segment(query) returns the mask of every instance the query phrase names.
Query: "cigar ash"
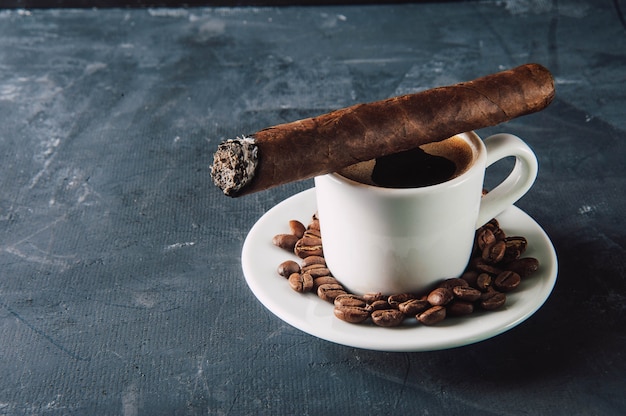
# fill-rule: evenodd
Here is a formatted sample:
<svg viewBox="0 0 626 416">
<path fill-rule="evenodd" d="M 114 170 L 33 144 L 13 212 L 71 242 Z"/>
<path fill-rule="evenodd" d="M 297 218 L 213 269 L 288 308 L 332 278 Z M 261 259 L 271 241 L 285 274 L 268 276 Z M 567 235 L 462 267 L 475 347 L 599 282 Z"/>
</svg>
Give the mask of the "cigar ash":
<svg viewBox="0 0 626 416">
<path fill-rule="evenodd" d="M 258 149 L 254 142 L 254 139 L 247 137 L 226 140 L 219 144 L 214 156 L 211 168 L 211 176 L 215 185 L 219 187 L 226 195 L 234 195 L 251 181 L 254 177 L 258 162 Z"/>
</svg>

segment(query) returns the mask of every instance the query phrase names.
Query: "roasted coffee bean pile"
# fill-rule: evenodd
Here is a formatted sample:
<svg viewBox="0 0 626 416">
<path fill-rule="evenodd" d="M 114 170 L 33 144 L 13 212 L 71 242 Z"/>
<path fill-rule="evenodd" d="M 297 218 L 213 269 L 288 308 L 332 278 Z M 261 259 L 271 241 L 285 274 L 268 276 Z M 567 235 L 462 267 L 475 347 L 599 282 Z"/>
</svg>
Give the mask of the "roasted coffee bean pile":
<svg viewBox="0 0 626 416">
<path fill-rule="evenodd" d="M 447 317 L 468 315 L 477 310 L 494 310 L 502 307 L 506 301 L 506 294 L 516 289 L 522 281 L 538 270 L 539 263 L 536 258 L 522 256 L 528 247 L 526 238 L 519 236 L 507 237 L 495 218 L 476 231 L 474 249 L 466 271 L 459 277 L 444 280 L 425 293 L 418 294 L 408 293 L 388 295 L 380 293 L 369 293 L 361 295 L 350 294 L 328 268 L 324 259 L 319 220 L 314 214 L 307 226 L 296 220 L 289 221 L 290 233 L 274 235 L 273 244 L 298 256 L 302 261 L 286 260 L 278 266 L 278 274 L 286 278 L 291 288 L 300 293 L 314 292 L 321 299 L 334 304 L 334 313 L 337 318 L 352 323 L 364 323 L 370 321 L 377 326 L 390 327 L 401 325 L 407 318 L 412 318 L 425 325 L 435 325 Z"/>
</svg>

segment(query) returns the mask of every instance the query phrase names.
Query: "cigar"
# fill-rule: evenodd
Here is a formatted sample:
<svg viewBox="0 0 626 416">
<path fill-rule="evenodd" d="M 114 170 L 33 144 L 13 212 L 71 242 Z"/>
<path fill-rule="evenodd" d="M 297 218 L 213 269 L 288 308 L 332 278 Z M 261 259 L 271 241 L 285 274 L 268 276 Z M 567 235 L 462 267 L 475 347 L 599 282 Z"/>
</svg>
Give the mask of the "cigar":
<svg viewBox="0 0 626 416">
<path fill-rule="evenodd" d="M 555 94 L 553 77 L 547 69 L 538 64 L 526 64 L 521 66 L 465 82 L 369 103 L 359 104 L 314 117 L 268 127 L 253 134 L 224 141 L 218 145 L 211 168 L 212 181 L 228 196 L 235 197 L 271 188 L 283 184 L 337 171 L 356 163 L 412 149 L 427 143 L 443 140 L 460 133 L 496 125 L 520 116 L 540 111 L 549 105 Z"/>
</svg>

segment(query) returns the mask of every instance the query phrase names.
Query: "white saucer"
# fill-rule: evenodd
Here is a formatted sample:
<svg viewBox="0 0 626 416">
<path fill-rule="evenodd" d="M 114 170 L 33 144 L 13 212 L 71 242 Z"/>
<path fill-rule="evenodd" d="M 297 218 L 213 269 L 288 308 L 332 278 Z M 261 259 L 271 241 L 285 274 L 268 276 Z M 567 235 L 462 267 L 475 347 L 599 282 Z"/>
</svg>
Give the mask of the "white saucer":
<svg viewBox="0 0 626 416">
<path fill-rule="evenodd" d="M 521 235 L 528 239 L 528 249 L 524 256 L 536 257 L 540 263 L 540 269 L 525 281 L 513 292 L 507 295 L 507 301 L 503 309 L 487 312 L 477 312 L 469 316 L 460 318 L 450 318 L 435 326 L 409 325 L 393 328 L 383 328 L 368 324 L 348 324 L 334 317 L 332 305 L 320 299 L 314 293 L 302 294 L 292 291 L 286 279 L 276 273 L 278 265 L 287 259 L 300 260 L 294 255 L 273 245 L 272 241 L 273 235 L 289 232 L 288 221 L 294 218 L 307 225 L 316 209 L 315 189 L 309 189 L 284 200 L 262 216 L 250 231 L 244 243 L 242 253 L 242 267 L 248 285 L 260 302 L 283 321 L 307 333 L 332 342 L 358 348 L 386 351 L 429 351 L 456 347 L 475 343 L 498 335 L 520 324 L 538 310 L 549 296 L 555 284 L 557 275 L 557 259 L 553 245 L 544 231 L 534 220 L 517 207 L 511 207 L 497 218 L 507 235 Z"/>
</svg>

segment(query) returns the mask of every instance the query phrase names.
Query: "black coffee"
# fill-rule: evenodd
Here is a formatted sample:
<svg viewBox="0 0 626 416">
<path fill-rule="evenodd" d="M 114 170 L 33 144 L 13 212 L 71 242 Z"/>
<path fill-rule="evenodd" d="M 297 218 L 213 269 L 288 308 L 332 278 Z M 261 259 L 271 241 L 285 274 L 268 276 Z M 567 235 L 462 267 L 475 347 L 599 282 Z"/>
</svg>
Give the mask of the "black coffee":
<svg viewBox="0 0 626 416">
<path fill-rule="evenodd" d="M 339 172 L 343 176 L 358 182 L 381 187 L 392 188 L 412 188 L 428 186 L 445 182 L 463 173 L 471 166 L 473 159 L 473 153 L 469 144 L 460 137 L 455 136 L 449 139 L 439 142 L 426 144 L 421 147 L 353 165 Z"/>
<path fill-rule="evenodd" d="M 428 186 L 444 182 L 454 177 L 456 170 L 456 164 L 452 161 L 444 157 L 429 154 L 419 148 L 378 158 L 372 171 L 371 178 L 374 184 L 381 187 L 394 188 L 411 188 Z"/>
</svg>

